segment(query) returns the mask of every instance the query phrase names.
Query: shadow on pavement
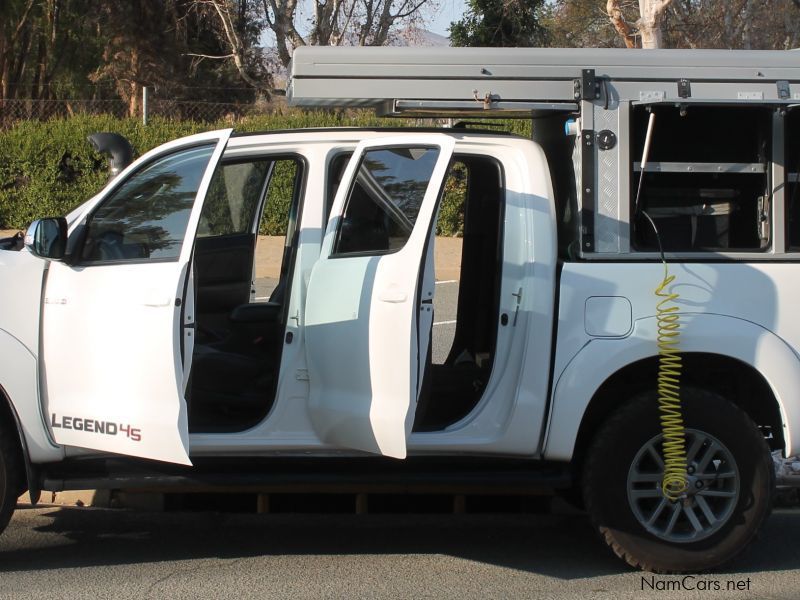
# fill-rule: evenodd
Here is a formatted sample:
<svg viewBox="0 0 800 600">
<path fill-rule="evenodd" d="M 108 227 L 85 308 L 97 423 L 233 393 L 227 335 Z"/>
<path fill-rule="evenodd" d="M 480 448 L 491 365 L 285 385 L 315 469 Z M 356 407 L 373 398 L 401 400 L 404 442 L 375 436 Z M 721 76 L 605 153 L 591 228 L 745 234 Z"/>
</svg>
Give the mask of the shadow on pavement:
<svg viewBox="0 0 800 600">
<path fill-rule="evenodd" d="M 320 515 L 286 514 L 271 515 L 204 513 L 142 513 L 130 511 L 65 507 L 49 509 L 32 518 L 25 515 L 31 510 L 20 510 L 0 540 L 0 572 L 57 569 L 204 558 L 237 558 L 267 555 L 374 554 L 443 554 L 561 578 L 591 577 L 626 572 L 626 567 L 608 552 L 592 530 L 585 516 L 493 515 Z M 25 527 L 35 527 L 36 536 L 31 538 Z"/>
<path fill-rule="evenodd" d="M 594 533 L 584 515 L 524 515 L 271 515 L 203 513 L 154 513 L 70 507 L 19 511 L 0 541 L 0 572 L 58 569 L 208 558 L 237 558 L 276 555 L 391 555 L 441 554 L 568 580 L 595 577 L 629 572 L 627 566 L 612 555 Z M 744 556 L 728 566 L 725 572 L 746 573 L 800 568 L 800 510 L 773 513 L 760 538 Z"/>
</svg>

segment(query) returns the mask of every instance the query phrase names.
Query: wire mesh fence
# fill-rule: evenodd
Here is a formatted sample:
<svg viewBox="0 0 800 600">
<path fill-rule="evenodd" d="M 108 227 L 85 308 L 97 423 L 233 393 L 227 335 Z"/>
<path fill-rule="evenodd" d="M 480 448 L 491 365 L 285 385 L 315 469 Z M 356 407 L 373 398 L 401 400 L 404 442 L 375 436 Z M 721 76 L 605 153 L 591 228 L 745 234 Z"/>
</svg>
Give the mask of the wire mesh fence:
<svg viewBox="0 0 800 600">
<path fill-rule="evenodd" d="M 9 128 L 24 120 L 47 120 L 55 118 L 66 118 L 81 114 L 94 115 L 109 115 L 119 118 L 133 117 L 142 118 L 144 109 L 140 100 L 133 104 L 120 99 L 70 99 L 52 100 L 30 99 L 0 99 L 0 128 Z M 180 100 L 161 98 L 149 98 L 146 109 L 148 118 L 161 117 L 173 120 L 208 122 L 224 120 L 234 121 L 248 115 L 267 112 L 274 107 L 259 102 L 239 103 L 214 102 L 190 100 Z"/>
</svg>

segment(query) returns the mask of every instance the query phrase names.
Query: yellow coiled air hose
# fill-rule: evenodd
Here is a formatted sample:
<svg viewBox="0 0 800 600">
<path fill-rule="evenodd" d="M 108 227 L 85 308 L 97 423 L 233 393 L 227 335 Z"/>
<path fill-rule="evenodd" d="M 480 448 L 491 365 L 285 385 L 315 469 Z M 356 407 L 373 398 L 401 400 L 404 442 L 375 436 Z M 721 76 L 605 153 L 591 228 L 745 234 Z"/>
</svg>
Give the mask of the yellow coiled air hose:
<svg viewBox="0 0 800 600">
<path fill-rule="evenodd" d="M 654 221 L 646 211 L 641 210 L 640 201 L 653 135 L 656 116 L 651 110 L 648 123 L 634 208 L 634 215 L 642 214 L 651 226 L 655 234 L 664 268 L 664 279 L 654 292 L 659 299 L 656 306 L 658 331 L 657 340 L 659 361 L 657 386 L 660 421 L 663 437 L 663 449 L 664 473 L 662 483 L 662 493 L 668 500 L 675 502 L 685 495 L 688 488 L 684 425 L 682 415 L 680 393 L 680 381 L 682 362 L 679 348 L 680 322 L 679 308 L 675 303 L 680 295 L 667 289 L 674 281 L 676 276 L 670 275 L 659 231 Z"/>
<path fill-rule="evenodd" d="M 667 264 L 664 260 L 664 279 L 654 292 L 659 299 L 656 306 L 658 331 L 657 340 L 659 361 L 658 372 L 658 400 L 663 440 L 664 475 L 662 482 L 662 494 L 671 501 L 676 501 L 684 495 L 688 487 L 684 427 L 681 408 L 680 389 L 680 381 L 682 362 L 679 348 L 680 322 L 679 307 L 674 303 L 680 295 L 667 289 L 675 279 L 675 275 L 669 275 Z"/>
</svg>

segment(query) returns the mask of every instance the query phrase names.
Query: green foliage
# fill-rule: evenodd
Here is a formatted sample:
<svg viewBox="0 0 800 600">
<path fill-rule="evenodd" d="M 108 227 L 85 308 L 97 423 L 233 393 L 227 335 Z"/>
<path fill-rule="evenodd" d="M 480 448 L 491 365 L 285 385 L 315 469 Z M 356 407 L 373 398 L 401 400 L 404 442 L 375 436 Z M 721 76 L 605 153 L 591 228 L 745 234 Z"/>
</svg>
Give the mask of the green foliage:
<svg viewBox="0 0 800 600">
<path fill-rule="evenodd" d="M 464 224 L 464 211 L 467 188 L 466 181 L 467 170 L 463 163 L 457 162 L 452 166 L 449 174 L 445 182 L 444 192 L 437 222 L 437 235 L 462 236 Z"/>
<path fill-rule="evenodd" d="M 282 160 L 276 163 L 274 173 L 269 188 L 258 232 L 263 235 L 285 235 L 287 229 L 289 210 L 291 205 L 297 172 L 297 163 L 292 160 Z"/>
<path fill-rule="evenodd" d="M 624 47 L 623 40 L 613 27 L 605 10 L 605 1 L 601 4 L 594 0 L 553 0 L 544 7 L 540 22 L 548 30 L 551 47 Z M 622 3 L 623 8 L 630 9 L 630 3 Z"/>
<path fill-rule="evenodd" d="M 116 131 L 127 137 L 135 148 L 144 151 L 170 139 L 198 131 L 203 126 L 192 123 L 176 123 L 156 121 L 146 128 L 134 120 L 117 120 L 107 116 L 79 116 L 66 120 L 53 120 L 46 123 L 27 121 L 11 129 L 0 132 L 0 228 L 12 227 L 21 228 L 37 217 L 64 214 L 97 193 L 107 181 L 107 160 L 93 150 L 87 140 L 89 134 L 100 131 Z"/>
<path fill-rule="evenodd" d="M 115 131 L 127 137 L 139 154 L 176 138 L 206 130 L 230 127 L 229 123 L 206 124 L 153 119 L 145 127 L 136 119 L 118 119 L 108 116 L 90 116 L 80 115 L 69 119 L 59 119 L 46 122 L 25 121 L 10 129 L 0 131 L 0 229 L 23 228 L 35 218 L 65 214 L 98 193 L 107 181 L 107 160 L 93 150 L 87 140 L 89 134 L 101 131 Z M 375 118 L 371 113 L 353 112 L 295 112 L 285 115 L 255 116 L 236 124 L 236 131 L 293 130 L 306 127 L 380 127 L 404 125 L 401 121 Z M 281 235 L 285 233 L 288 208 L 291 202 L 295 165 L 290 161 L 280 161 L 271 185 L 260 228 L 263 234 Z M 442 235 L 460 235 L 463 229 L 463 184 L 452 176 L 446 185 L 437 232 Z M 500 128 L 526 137 L 530 137 L 530 122 L 518 121 L 496 122 Z"/>
<path fill-rule="evenodd" d="M 548 36 L 547 31 L 540 23 L 540 16 L 545 6 L 545 0 L 468 0 L 466 12 L 461 20 L 450 24 L 450 32 L 451 46 L 492 47 L 530 47 L 547 45 Z"/>
</svg>

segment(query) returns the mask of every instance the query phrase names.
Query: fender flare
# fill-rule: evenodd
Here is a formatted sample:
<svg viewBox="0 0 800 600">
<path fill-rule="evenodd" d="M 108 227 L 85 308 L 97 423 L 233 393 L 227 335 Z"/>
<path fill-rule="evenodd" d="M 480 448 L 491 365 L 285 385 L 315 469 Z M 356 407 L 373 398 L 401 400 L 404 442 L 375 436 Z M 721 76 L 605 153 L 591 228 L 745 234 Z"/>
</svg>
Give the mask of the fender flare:
<svg viewBox="0 0 800 600">
<path fill-rule="evenodd" d="M 13 420 L 13 424 L 16 430 L 20 446 L 27 481 L 28 491 L 31 502 L 34 507 L 38 502 L 42 493 L 38 472 L 30 460 L 30 454 L 19 416 L 8 394 L 0 384 L 0 401 L 4 402 Z"/>
<path fill-rule="evenodd" d="M 36 355 L 19 339 L 7 331 L 0 328 L 0 356 L 5 357 L 0 366 L 0 403 L 7 407 L 18 436 L 32 504 L 37 502 L 41 491 L 38 464 L 62 460 L 64 456 L 63 448 L 54 444 L 49 436 L 42 412 L 38 374 L 38 361 Z"/>
<path fill-rule="evenodd" d="M 752 366 L 762 374 L 777 400 L 783 427 L 786 455 L 793 455 L 800 452 L 800 436 L 792 434 L 800 430 L 800 403 L 792 400 L 800 386 L 800 358 L 785 341 L 771 331 L 753 322 L 730 316 L 705 313 L 682 313 L 680 349 L 685 352 L 709 353 L 733 358 Z M 624 338 L 610 339 L 591 339 L 570 361 L 559 376 L 554 386 L 550 413 L 544 445 L 544 458 L 554 460 L 571 460 L 580 426 L 588 406 L 602 384 L 613 374 L 630 364 L 657 355 L 655 342 L 657 330 L 656 317 L 649 317 L 635 321 L 631 335 Z"/>
</svg>

